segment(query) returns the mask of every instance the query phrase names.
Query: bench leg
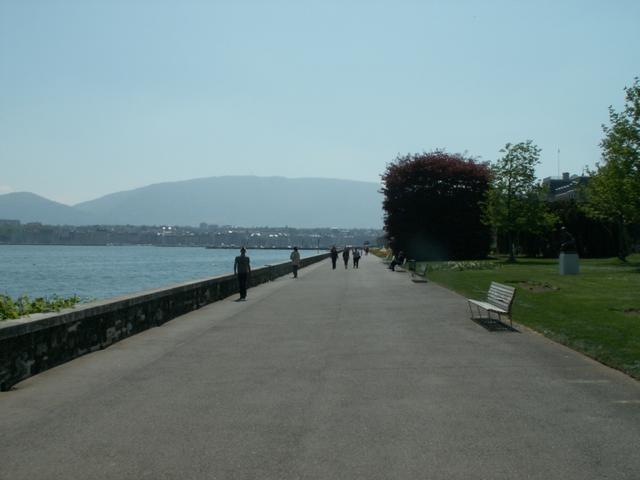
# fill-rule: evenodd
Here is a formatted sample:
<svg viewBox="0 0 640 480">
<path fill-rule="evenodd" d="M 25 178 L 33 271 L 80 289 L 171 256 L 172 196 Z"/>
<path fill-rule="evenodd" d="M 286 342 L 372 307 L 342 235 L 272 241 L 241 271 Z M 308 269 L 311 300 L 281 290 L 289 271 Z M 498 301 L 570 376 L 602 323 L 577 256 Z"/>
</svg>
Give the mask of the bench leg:
<svg viewBox="0 0 640 480">
<path fill-rule="evenodd" d="M 477 317 L 474 317 L 473 309 L 471 302 L 468 301 L 468 305 L 470 312 L 470 318 L 473 320 L 477 319 L 482 318 L 481 314 L 482 314 L 480 305 L 475 305 L 477 312 Z M 492 319 L 492 310 L 486 310 L 488 320 L 491 321 Z M 504 323 L 500 312 L 494 312 L 497 314 L 499 322 Z M 511 314 L 507 314 L 510 322 L 510 326 L 513 327 L 513 323 L 512 319 Z"/>
<path fill-rule="evenodd" d="M 512 318 L 510 314 L 508 314 L 508 317 L 510 321 L 510 326 L 513 327 Z M 499 321 L 502 323 L 503 323 L 501 319 L 501 313 L 499 312 L 497 312 L 499 317 Z"/>
<path fill-rule="evenodd" d="M 474 317 L 474 315 L 471 302 L 468 301 L 468 305 L 470 312 L 470 317 L 471 319 L 480 318 L 481 314 L 480 308 L 477 304 L 476 307 L 477 313 L 477 317 Z"/>
</svg>

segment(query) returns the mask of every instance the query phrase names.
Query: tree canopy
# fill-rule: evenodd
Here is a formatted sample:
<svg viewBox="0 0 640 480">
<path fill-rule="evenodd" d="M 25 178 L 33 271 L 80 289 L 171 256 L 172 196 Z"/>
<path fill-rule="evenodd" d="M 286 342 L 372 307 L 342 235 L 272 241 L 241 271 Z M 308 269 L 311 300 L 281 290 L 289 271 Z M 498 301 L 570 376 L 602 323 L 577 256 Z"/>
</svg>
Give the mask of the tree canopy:
<svg viewBox="0 0 640 480">
<path fill-rule="evenodd" d="M 489 172 L 487 166 L 458 154 L 451 154 L 441 151 L 401 156 L 388 166 L 382 177 L 384 198 L 383 205 L 385 212 L 385 228 L 394 252 L 403 251 L 410 257 L 417 259 L 468 259 L 485 257 L 488 252 L 490 241 L 490 231 L 481 219 L 481 204 L 485 197 L 489 183 Z"/>
<path fill-rule="evenodd" d="M 514 244 L 518 233 L 532 233 L 549 228 L 553 221 L 553 217 L 547 213 L 547 209 L 542 195 L 543 189 L 536 180 L 535 168 L 539 161 L 541 150 L 530 140 L 514 144 L 508 143 L 500 151 L 504 155 L 491 165 L 491 185 L 484 211 L 486 221 L 490 224 L 500 233 L 506 233 L 508 237 L 509 255 L 510 260 L 514 260 Z"/>
<path fill-rule="evenodd" d="M 616 112 L 613 107 L 609 106 L 609 117 L 610 125 L 603 125 L 604 137 L 600 145 L 602 149 L 602 162 L 598 164 L 586 189 L 585 212 L 593 218 L 614 222 L 618 228 L 618 256 L 624 260 L 629 252 L 627 228 L 631 224 L 640 222 L 640 82 L 637 77 L 631 87 L 625 87 L 625 106 L 621 112 Z"/>
</svg>

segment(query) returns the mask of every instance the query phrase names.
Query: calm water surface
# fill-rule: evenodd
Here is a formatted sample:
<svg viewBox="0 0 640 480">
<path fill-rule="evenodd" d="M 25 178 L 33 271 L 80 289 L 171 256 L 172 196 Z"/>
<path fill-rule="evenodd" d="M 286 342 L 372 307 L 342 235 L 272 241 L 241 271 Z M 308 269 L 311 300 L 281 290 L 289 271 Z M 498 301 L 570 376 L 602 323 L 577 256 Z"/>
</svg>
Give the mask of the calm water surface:
<svg viewBox="0 0 640 480">
<path fill-rule="evenodd" d="M 0 245 L 0 292 L 15 297 L 24 294 L 31 296 L 64 296 L 77 295 L 84 299 L 102 299 L 232 272 L 234 257 L 240 253 L 236 250 L 207 249 L 200 247 L 180 247 L 168 248 L 148 246 L 56 246 Z M 248 250 L 253 268 L 272 263 L 278 263 L 289 259 L 290 252 L 285 250 Z M 302 252 L 303 256 L 313 256 L 314 252 Z"/>
</svg>

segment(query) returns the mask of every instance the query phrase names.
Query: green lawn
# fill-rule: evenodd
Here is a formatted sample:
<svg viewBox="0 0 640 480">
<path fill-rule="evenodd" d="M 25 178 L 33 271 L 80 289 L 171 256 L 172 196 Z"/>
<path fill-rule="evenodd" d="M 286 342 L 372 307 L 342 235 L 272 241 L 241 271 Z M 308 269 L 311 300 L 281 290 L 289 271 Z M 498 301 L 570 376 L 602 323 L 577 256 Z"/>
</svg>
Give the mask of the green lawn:
<svg viewBox="0 0 640 480">
<path fill-rule="evenodd" d="M 491 281 L 495 281 L 517 287 L 513 313 L 514 321 L 527 326 L 553 339 L 634 377 L 640 379 L 640 254 L 629 257 L 626 264 L 616 259 L 580 260 L 580 274 L 575 276 L 559 276 L 557 260 L 541 259 L 520 259 L 513 265 L 501 261 L 445 263 L 429 263 L 428 279 L 460 293 L 467 297 L 479 299 L 484 297 Z M 417 271 L 425 266 L 419 263 Z"/>
</svg>

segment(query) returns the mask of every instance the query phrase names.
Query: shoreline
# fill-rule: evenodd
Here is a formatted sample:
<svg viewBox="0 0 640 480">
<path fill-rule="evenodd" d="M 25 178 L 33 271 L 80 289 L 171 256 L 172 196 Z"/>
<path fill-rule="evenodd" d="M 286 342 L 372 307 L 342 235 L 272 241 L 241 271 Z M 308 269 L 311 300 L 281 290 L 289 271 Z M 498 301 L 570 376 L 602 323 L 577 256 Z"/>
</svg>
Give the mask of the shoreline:
<svg viewBox="0 0 640 480">
<path fill-rule="evenodd" d="M 92 243 L 82 244 L 60 243 L 0 243 L 0 246 L 37 246 L 41 247 L 56 246 L 83 247 L 150 247 L 173 248 L 200 248 L 218 250 L 238 250 L 243 246 L 220 246 L 198 245 L 166 245 L 154 244 L 102 243 L 90 244 Z M 285 251 L 292 250 L 294 247 L 272 247 L 244 246 L 247 250 L 270 251 Z M 298 247 L 298 250 L 311 251 L 315 250 L 320 251 L 329 251 L 331 247 Z"/>
</svg>

